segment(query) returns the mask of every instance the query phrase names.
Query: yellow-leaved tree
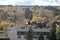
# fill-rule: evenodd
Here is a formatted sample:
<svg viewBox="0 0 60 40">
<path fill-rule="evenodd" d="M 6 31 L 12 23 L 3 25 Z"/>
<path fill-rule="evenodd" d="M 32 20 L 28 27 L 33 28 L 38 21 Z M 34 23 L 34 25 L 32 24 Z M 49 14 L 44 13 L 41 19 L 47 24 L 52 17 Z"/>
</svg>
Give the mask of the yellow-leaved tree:
<svg viewBox="0 0 60 40">
<path fill-rule="evenodd" d="M 4 35 L 7 36 L 8 36 L 8 30 L 7 30 L 9 26 L 11 27 L 15 25 L 16 24 L 12 22 L 2 21 L 4 20 L 0 21 L 0 27 L 2 27 L 4 32 Z"/>
<path fill-rule="evenodd" d="M 32 18 L 31 22 L 41 22 L 45 20 L 46 20 L 46 16 L 45 18 L 42 12 L 42 9 L 30 9 L 32 13 Z"/>
</svg>

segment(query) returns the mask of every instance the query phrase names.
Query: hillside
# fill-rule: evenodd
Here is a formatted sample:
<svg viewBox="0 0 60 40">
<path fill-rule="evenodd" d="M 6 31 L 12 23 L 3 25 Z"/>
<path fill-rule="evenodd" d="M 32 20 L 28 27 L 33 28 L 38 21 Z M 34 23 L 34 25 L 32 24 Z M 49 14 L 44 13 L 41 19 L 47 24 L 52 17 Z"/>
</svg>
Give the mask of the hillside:
<svg viewBox="0 0 60 40">
<path fill-rule="evenodd" d="M 28 22 L 28 20 L 33 21 L 40 22 L 44 20 L 42 19 L 47 20 L 52 20 L 54 17 L 59 15 L 60 17 L 60 7 L 58 6 L 0 6 L 0 20 L 8 21 L 6 20 L 11 21 L 17 24 L 24 24 L 24 19 L 28 19 L 27 20 Z M 26 20 L 25 20 L 25 21 L 26 21 Z"/>
</svg>

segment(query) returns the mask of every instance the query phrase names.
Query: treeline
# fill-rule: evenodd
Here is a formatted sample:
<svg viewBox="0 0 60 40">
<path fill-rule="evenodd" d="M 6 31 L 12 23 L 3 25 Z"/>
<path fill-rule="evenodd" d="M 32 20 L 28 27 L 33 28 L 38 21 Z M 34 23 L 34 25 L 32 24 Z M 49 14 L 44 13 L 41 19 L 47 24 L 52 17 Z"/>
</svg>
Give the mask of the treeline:
<svg viewBox="0 0 60 40">
<path fill-rule="evenodd" d="M 21 21 L 20 19 L 23 18 L 24 22 L 28 21 L 33 22 L 40 22 L 50 20 L 52 20 L 56 18 L 56 19 L 60 19 L 59 17 L 60 15 L 60 11 L 59 7 L 55 6 L 57 7 L 52 6 L 54 7 L 50 6 L 40 6 L 42 7 L 34 6 L 29 6 L 31 7 L 24 6 L 26 7 L 20 6 L 22 7 L 18 6 L 20 7 L 16 6 L 10 6 L 12 7 L 6 6 L 8 7 L 4 6 L 6 7 L 0 7 L 0 20 L 8 20 L 13 22 L 17 21 L 17 19 Z M 55 17 L 58 16 L 58 18 Z"/>
<path fill-rule="evenodd" d="M 56 20 L 54 19 L 60 20 L 59 15 L 60 17 L 60 10 L 58 9 L 56 8 L 58 7 L 53 7 L 47 6 L 47 7 L 35 8 L 25 8 L 24 12 L 25 16 L 25 20 L 24 18 L 25 22 L 27 21 L 34 22 L 39 22 L 46 21 L 49 20 L 47 21 L 51 20 L 49 21 Z"/>
</svg>

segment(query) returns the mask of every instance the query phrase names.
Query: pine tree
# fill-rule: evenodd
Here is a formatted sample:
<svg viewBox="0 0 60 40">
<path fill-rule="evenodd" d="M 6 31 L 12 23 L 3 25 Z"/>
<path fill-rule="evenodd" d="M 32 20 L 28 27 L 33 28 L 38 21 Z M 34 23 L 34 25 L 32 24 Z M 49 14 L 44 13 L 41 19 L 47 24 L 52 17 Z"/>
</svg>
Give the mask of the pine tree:
<svg viewBox="0 0 60 40">
<path fill-rule="evenodd" d="M 32 17 L 32 13 L 29 8 L 26 8 L 25 11 L 25 17 L 26 19 L 30 19 L 31 21 Z"/>
<path fill-rule="evenodd" d="M 56 29 L 56 23 L 55 22 L 51 25 L 53 25 L 52 28 L 50 35 L 50 40 L 56 40 L 56 33 L 55 35 Z"/>
<path fill-rule="evenodd" d="M 33 30 L 30 28 L 29 32 L 28 30 L 27 40 L 33 40 Z"/>
<path fill-rule="evenodd" d="M 40 33 L 38 39 L 39 40 L 44 40 L 44 37 L 42 33 Z"/>
</svg>

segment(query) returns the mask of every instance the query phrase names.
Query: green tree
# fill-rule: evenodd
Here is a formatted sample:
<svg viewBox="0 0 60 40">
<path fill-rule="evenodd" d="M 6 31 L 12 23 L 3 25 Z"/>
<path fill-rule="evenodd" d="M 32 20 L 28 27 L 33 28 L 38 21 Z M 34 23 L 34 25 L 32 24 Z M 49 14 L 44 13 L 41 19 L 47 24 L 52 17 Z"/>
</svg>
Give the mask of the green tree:
<svg viewBox="0 0 60 40">
<path fill-rule="evenodd" d="M 39 40 L 44 40 L 44 38 L 43 33 L 40 33 L 38 39 Z"/>
<path fill-rule="evenodd" d="M 56 31 L 57 40 L 60 40 L 60 27 L 58 27 L 57 26 Z"/>
<path fill-rule="evenodd" d="M 32 13 L 29 8 L 26 8 L 25 11 L 25 17 L 26 19 L 30 19 L 31 21 L 32 17 Z"/>
<path fill-rule="evenodd" d="M 33 30 L 30 28 L 29 32 L 28 30 L 27 40 L 33 40 Z"/>
<path fill-rule="evenodd" d="M 17 17 L 17 15 L 14 15 L 14 23 L 16 23 Z"/>
<path fill-rule="evenodd" d="M 53 25 L 52 28 L 51 32 L 50 33 L 50 40 L 56 40 L 56 33 L 55 35 L 56 29 L 56 23 L 55 22 L 51 25 Z"/>
</svg>

